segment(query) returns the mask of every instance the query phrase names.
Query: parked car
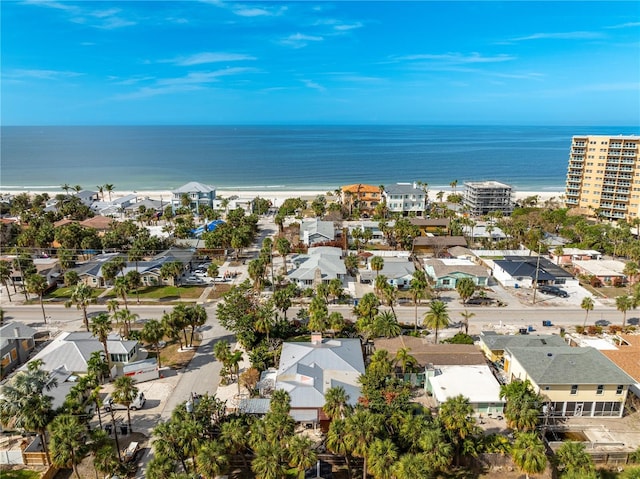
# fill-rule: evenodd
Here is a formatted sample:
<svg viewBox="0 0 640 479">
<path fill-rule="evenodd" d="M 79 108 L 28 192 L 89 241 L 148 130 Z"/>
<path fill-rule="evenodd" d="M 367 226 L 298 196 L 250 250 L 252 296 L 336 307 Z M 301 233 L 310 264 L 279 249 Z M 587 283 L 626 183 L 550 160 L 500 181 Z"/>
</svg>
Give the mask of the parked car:
<svg viewBox="0 0 640 479">
<path fill-rule="evenodd" d="M 126 409 L 126 405 L 114 402 L 113 398 L 109 395 L 103 402 L 104 410 L 109 413 L 111 410 Z M 130 405 L 130 409 L 134 410 L 143 409 L 146 399 L 143 392 L 139 392 L 135 399 Z"/>
<path fill-rule="evenodd" d="M 123 450 L 123 458 L 124 462 L 131 462 L 135 460 L 138 453 L 140 449 L 139 442 L 133 442 L 130 443 L 128 447 Z"/>
<path fill-rule="evenodd" d="M 465 303 L 468 305 L 489 305 L 493 302 L 493 298 L 483 297 L 473 297 L 475 298 L 471 298 Z"/>
<path fill-rule="evenodd" d="M 564 290 L 560 288 L 554 286 L 546 285 L 540 285 L 537 290 L 543 293 L 556 296 L 565 298 L 569 296 L 569 294 Z"/>
<path fill-rule="evenodd" d="M 197 284 L 201 283 L 201 279 L 197 277 L 193 276 L 190 276 L 185 279 L 186 284 L 187 283 L 192 284 Z"/>
</svg>

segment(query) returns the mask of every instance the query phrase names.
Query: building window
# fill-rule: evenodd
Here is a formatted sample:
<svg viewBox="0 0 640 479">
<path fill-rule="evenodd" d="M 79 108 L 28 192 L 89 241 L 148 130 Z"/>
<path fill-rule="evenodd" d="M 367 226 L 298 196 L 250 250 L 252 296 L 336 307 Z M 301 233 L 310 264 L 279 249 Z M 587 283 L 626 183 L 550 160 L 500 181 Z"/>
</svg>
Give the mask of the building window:
<svg viewBox="0 0 640 479">
<path fill-rule="evenodd" d="M 596 394 L 598 395 L 602 395 L 604 391 L 604 385 L 598 385 L 597 388 Z"/>
<path fill-rule="evenodd" d="M 616 390 L 616 394 L 619 395 L 621 395 L 623 393 L 624 387 L 623 385 L 618 385 Z"/>
<path fill-rule="evenodd" d="M 578 385 L 572 385 L 570 394 L 572 395 L 576 395 L 578 390 Z"/>
</svg>

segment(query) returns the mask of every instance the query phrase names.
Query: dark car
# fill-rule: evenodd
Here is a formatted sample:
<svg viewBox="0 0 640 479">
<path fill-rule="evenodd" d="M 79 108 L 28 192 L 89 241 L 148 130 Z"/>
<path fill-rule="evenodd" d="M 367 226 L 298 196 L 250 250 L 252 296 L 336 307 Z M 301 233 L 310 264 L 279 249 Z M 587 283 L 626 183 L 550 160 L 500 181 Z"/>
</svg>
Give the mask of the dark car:
<svg viewBox="0 0 640 479">
<path fill-rule="evenodd" d="M 566 291 L 560 288 L 554 286 L 546 285 L 542 285 L 538 287 L 538 291 L 539 291 L 546 294 L 553 295 L 559 297 L 567 298 L 569 295 Z"/>
<path fill-rule="evenodd" d="M 465 303 L 468 305 L 489 305 L 493 302 L 493 298 L 481 297 L 473 297 L 475 298 L 471 298 Z"/>
</svg>

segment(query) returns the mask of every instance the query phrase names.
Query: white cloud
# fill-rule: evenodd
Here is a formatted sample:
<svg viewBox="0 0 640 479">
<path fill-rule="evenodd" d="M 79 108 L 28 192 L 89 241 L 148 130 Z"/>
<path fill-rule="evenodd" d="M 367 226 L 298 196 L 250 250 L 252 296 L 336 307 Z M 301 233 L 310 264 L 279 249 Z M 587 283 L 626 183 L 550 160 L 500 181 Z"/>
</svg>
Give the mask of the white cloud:
<svg viewBox="0 0 640 479">
<path fill-rule="evenodd" d="M 219 81 L 221 77 L 236 75 L 242 73 L 253 72 L 257 70 L 250 68 L 228 68 L 220 70 L 205 72 L 192 72 L 182 77 L 167 78 L 158 80 L 157 85 L 196 84 L 205 84 Z"/>
<path fill-rule="evenodd" d="M 330 26 L 334 30 L 340 32 L 344 32 L 360 28 L 364 26 L 362 22 L 345 23 L 340 20 L 334 19 L 323 19 L 315 22 L 314 25 L 317 26 Z"/>
<path fill-rule="evenodd" d="M 289 36 L 280 40 L 281 44 L 295 48 L 302 48 L 306 46 L 311 42 L 319 42 L 324 40 L 324 38 L 320 36 L 314 36 L 297 33 Z"/>
<path fill-rule="evenodd" d="M 541 33 L 537 33 L 523 37 L 513 38 L 512 41 L 525 41 L 543 39 L 551 39 L 574 40 L 585 40 L 602 38 L 603 34 L 599 32 L 579 31 L 574 31 L 572 32 Z"/>
<path fill-rule="evenodd" d="M 86 5 L 93 5 L 93 2 L 85 2 L 78 5 L 72 5 L 60 2 L 45 0 L 26 0 L 22 3 L 38 6 L 57 9 L 65 11 L 70 15 L 69 20 L 74 23 L 86 25 L 96 28 L 109 30 L 119 28 L 136 25 L 135 21 L 123 18 L 120 14 L 121 10 L 117 8 L 103 9 L 105 8 L 96 9 L 86 8 Z"/>
<path fill-rule="evenodd" d="M 470 54 L 455 53 L 437 54 L 419 54 L 397 57 L 396 60 L 405 61 L 420 61 L 424 60 L 444 62 L 450 64 L 468 64 L 491 63 L 495 63 L 511 61 L 518 58 L 512 55 L 502 54 L 491 56 L 484 56 L 478 53 L 474 52 Z"/>
<path fill-rule="evenodd" d="M 325 90 L 326 92 L 326 88 L 319 84 L 311 80 L 303 79 L 302 78 L 302 83 L 309 88 L 324 92 Z"/>
<path fill-rule="evenodd" d="M 83 73 L 68 71 L 63 71 L 39 69 L 13 69 L 5 72 L 3 76 L 12 79 L 28 79 L 51 80 L 61 80 L 67 78 L 82 76 Z"/>
<path fill-rule="evenodd" d="M 203 52 L 184 57 L 180 57 L 167 62 L 174 63 L 179 66 L 188 66 L 212 63 L 237 61 L 256 60 L 256 58 L 252 56 L 243 54 L 219 52 Z"/>
<path fill-rule="evenodd" d="M 640 27 L 640 22 L 627 22 L 625 23 L 619 24 L 606 27 L 606 28 L 611 29 L 631 28 L 636 27 Z"/>
</svg>

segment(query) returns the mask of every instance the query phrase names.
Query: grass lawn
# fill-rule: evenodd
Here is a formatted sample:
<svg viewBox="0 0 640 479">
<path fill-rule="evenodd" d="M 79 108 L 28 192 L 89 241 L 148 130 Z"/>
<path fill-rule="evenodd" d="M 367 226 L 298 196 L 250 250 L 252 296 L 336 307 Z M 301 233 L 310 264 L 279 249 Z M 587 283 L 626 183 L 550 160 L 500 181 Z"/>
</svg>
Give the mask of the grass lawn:
<svg viewBox="0 0 640 479">
<path fill-rule="evenodd" d="M 204 290 L 204 287 L 199 285 L 189 285 L 180 287 L 170 286 L 152 286 L 139 289 L 139 296 L 141 301 L 148 300 L 174 301 L 196 299 L 201 295 Z M 133 304 L 136 300 L 137 297 L 135 291 L 130 291 L 127 296 L 128 301 Z M 106 300 L 116 298 L 115 293 L 110 293 L 104 297 Z"/>
<path fill-rule="evenodd" d="M 188 351 L 179 351 L 180 347 L 180 341 L 169 341 L 165 347 L 161 349 L 162 367 L 166 366 L 178 369 L 183 368 L 189 363 L 195 354 L 197 348 L 200 344 L 201 341 L 194 338 L 193 344 L 194 348 Z M 155 357 L 155 349 L 151 348 L 148 349 L 149 353 L 149 357 Z"/>
<path fill-rule="evenodd" d="M 53 291 L 45 296 L 44 299 L 54 300 L 68 300 L 73 292 L 74 287 L 59 287 Z M 92 289 L 92 296 L 95 300 L 104 290 L 102 289 Z"/>
<path fill-rule="evenodd" d="M 26 469 L 18 469 L 16 470 L 3 470 L 0 475 L 3 479 L 39 479 L 41 476 L 40 472 L 30 470 Z"/>
</svg>

